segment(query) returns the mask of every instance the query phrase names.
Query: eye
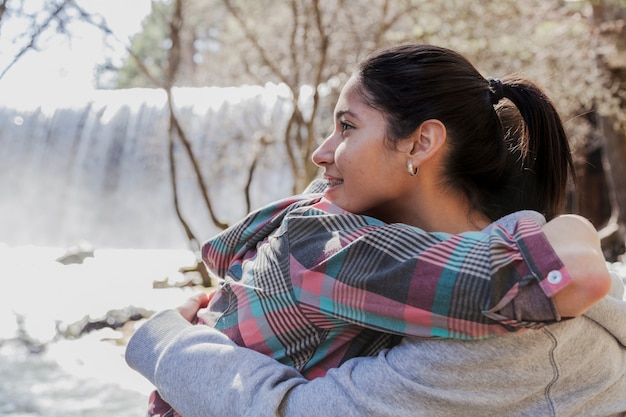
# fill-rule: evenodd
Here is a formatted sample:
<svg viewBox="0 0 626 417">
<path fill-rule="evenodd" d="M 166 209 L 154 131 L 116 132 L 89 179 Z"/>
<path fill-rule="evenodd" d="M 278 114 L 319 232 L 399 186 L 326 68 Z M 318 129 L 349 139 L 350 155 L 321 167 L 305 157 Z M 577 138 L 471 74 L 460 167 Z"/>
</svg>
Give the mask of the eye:
<svg viewBox="0 0 626 417">
<path fill-rule="evenodd" d="M 344 134 L 349 130 L 354 128 L 353 126 L 348 123 L 344 121 L 340 121 L 341 129 L 342 134 Z"/>
</svg>

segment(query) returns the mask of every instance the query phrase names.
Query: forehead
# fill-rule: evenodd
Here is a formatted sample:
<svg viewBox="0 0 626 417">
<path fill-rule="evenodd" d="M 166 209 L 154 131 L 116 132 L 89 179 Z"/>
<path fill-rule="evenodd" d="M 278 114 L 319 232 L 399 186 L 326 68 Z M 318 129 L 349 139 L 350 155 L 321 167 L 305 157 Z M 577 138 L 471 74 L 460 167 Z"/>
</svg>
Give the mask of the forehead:
<svg viewBox="0 0 626 417">
<path fill-rule="evenodd" d="M 335 109 L 335 114 L 338 115 L 349 113 L 356 115 L 372 112 L 379 112 L 367 104 L 360 89 L 360 84 L 357 78 L 353 76 L 347 82 L 344 86 L 337 101 Z"/>
</svg>

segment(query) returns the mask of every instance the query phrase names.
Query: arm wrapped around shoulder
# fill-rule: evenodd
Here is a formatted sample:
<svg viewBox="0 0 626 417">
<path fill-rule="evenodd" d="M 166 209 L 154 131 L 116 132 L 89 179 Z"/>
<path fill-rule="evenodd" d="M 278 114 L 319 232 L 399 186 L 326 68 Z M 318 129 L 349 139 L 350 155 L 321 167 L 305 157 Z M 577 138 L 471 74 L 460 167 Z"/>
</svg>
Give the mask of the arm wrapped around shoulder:
<svg viewBox="0 0 626 417">
<path fill-rule="evenodd" d="M 573 282 L 553 296 L 553 300 L 562 318 L 578 316 L 582 314 L 611 291 L 612 280 L 602 253 L 599 237 L 596 230 L 588 220 L 581 216 L 568 214 L 560 216 L 547 223 L 542 229 L 552 247 L 573 278 Z"/>
</svg>

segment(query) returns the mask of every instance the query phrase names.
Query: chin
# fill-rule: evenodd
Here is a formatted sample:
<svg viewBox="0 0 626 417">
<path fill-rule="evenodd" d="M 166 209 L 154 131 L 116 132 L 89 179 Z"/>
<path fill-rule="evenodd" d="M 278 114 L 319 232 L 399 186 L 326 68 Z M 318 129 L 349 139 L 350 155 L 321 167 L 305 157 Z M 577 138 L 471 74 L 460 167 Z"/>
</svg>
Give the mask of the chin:
<svg viewBox="0 0 626 417">
<path fill-rule="evenodd" d="M 338 193 L 333 193 L 328 190 L 324 193 L 324 198 L 326 199 L 336 206 L 342 209 L 343 210 L 353 213 L 350 209 L 350 205 L 345 203 L 345 199 L 339 198 Z"/>
</svg>

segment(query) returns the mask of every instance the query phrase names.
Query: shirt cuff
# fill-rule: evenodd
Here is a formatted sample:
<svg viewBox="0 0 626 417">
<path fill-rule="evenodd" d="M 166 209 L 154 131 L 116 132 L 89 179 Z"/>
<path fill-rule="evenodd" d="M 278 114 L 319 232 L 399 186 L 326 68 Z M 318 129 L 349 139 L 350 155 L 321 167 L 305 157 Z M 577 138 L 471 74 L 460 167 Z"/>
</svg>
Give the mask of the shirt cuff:
<svg viewBox="0 0 626 417">
<path fill-rule="evenodd" d="M 556 254 L 538 224 L 530 219 L 521 219 L 518 224 L 518 233 L 516 237 L 516 243 L 524 261 L 517 261 L 518 281 L 494 307 L 484 312 L 486 316 L 503 324 L 515 328 L 537 328 L 562 319 L 552 298 L 556 294 L 568 285 L 573 282 L 571 275 Z"/>
</svg>

